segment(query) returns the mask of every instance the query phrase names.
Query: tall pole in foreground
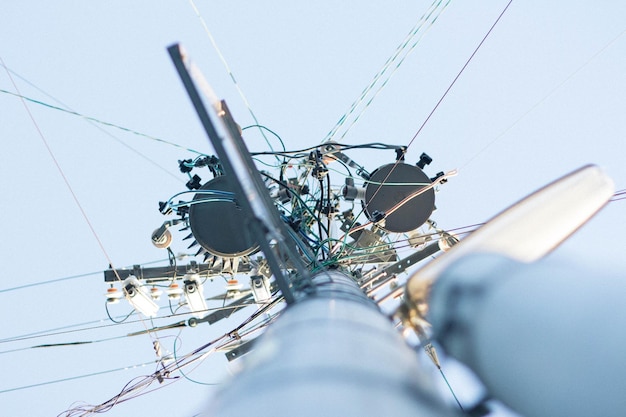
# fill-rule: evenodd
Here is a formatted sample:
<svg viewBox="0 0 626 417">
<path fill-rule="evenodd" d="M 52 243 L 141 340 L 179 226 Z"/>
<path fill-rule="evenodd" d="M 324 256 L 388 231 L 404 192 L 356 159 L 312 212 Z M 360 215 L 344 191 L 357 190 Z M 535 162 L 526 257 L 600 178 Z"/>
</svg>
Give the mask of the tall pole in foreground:
<svg viewBox="0 0 626 417">
<path fill-rule="evenodd" d="M 392 324 L 366 296 L 351 278 L 338 271 L 326 271 L 312 277 L 317 289 L 315 295 L 308 296 L 289 307 L 255 344 L 255 349 L 244 359 L 244 369 L 218 393 L 207 411 L 207 415 L 224 416 L 378 416 L 459 416 L 439 401 L 431 379 L 420 367 L 416 353 L 406 344 Z"/>
</svg>

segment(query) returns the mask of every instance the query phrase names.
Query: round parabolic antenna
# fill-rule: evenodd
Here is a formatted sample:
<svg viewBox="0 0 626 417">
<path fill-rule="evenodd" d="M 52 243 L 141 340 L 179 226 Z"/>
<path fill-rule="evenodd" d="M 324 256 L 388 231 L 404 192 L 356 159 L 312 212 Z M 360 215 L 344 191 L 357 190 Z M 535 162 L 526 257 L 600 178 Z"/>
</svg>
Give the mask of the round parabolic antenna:
<svg viewBox="0 0 626 417">
<path fill-rule="evenodd" d="M 374 212 L 386 213 L 384 224 L 382 228 L 390 232 L 403 233 L 413 230 L 425 223 L 432 213 L 435 207 L 435 196 L 432 188 L 419 194 L 419 190 L 431 184 L 431 181 L 419 167 L 402 163 L 385 165 L 375 170 L 366 184 L 364 207 L 366 214 L 371 221 L 377 220 L 373 217 Z M 402 204 L 396 210 L 388 214 L 395 206 Z"/>
<path fill-rule="evenodd" d="M 201 192 L 212 190 L 234 192 L 226 177 L 222 175 L 215 178 L 202 185 L 194 197 L 189 213 L 189 221 L 192 233 L 197 242 L 207 251 L 212 254 L 223 257 L 230 257 L 245 256 L 258 250 L 259 246 L 251 235 L 242 211 L 232 201 L 214 201 L 216 196 Z"/>
</svg>

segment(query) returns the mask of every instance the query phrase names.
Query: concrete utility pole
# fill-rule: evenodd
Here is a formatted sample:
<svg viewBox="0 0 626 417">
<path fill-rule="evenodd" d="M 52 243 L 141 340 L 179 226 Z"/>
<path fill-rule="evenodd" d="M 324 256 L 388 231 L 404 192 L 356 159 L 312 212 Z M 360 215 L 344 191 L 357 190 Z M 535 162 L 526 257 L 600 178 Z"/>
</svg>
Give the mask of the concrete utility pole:
<svg viewBox="0 0 626 417">
<path fill-rule="evenodd" d="M 173 45 L 167 49 L 205 129 L 224 167 L 225 173 L 235 192 L 242 216 L 262 251 L 288 307 L 255 345 L 254 351 L 247 357 L 246 369 L 218 396 L 208 415 L 218 416 L 387 416 L 457 416 L 438 400 L 427 375 L 420 370 L 416 353 L 406 343 L 375 303 L 368 298 L 352 278 L 336 270 L 328 270 L 311 277 L 286 229 L 248 152 L 237 126 L 224 102 L 217 100 L 201 73 L 195 68 L 179 45 Z M 201 88 L 223 126 L 225 133 L 224 138 L 218 134 L 209 115 L 197 86 Z M 286 264 L 298 274 L 294 281 L 285 271 Z"/>
<path fill-rule="evenodd" d="M 217 396 L 205 415 L 224 416 L 363 416 L 455 416 L 460 415 L 443 404 L 434 390 L 434 383 L 419 366 L 417 353 L 408 346 L 389 320 L 362 291 L 351 278 L 338 271 L 326 271 L 312 277 L 317 289 L 315 295 L 308 296 L 291 305 L 255 344 L 254 350 L 244 358 L 244 371 L 234 377 Z"/>
</svg>

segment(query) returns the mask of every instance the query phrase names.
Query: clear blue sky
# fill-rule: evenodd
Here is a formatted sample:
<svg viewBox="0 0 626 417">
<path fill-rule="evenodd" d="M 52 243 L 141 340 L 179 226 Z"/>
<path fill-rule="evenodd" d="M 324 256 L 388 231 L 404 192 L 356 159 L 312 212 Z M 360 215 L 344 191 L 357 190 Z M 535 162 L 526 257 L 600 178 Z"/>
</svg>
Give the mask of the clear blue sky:
<svg viewBox="0 0 626 417">
<path fill-rule="evenodd" d="M 515 1 L 410 148 L 406 159 L 415 162 L 424 151 L 434 158 L 428 174 L 459 168 L 459 175 L 440 188 L 434 220 L 445 229 L 480 223 L 538 187 L 586 163 L 598 163 L 614 178 L 617 190 L 626 188 L 626 126 L 623 121 L 626 104 L 626 27 L 626 3 L 605 0 L 593 4 L 581 1 Z M 6 1 L 0 8 L 0 55 L 23 95 L 61 107 L 56 100 L 82 114 L 204 152 L 212 152 L 164 48 L 177 41 L 183 44 L 243 127 L 253 122 L 189 2 L 109 1 L 70 2 Z M 322 1 L 301 6 L 289 1 L 197 1 L 197 5 L 260 122 L 280 134 L 289 147 L 311 146 L 321 141 L 426 10 L 431 2 Z M 77 400 L 97 404 L 112 397 L 135 376 L 151 373 L 154 366 L 9 392 L 4 390 L 153 361 L 155 357 L 149 336 L 126 337 L 88 345 L 8 351 L 48 343 L 102 340 L 144 329 L 140 323 L 6 342 L 8 338 L 80 323 L 103 321 L 82 327 L 106 325 L 104 278 L 99 274 L 1 293 L 0 363 L 3 369 L 0 396 L 4 416 L 57 415 Z M 194 156 L 190 152 L 29 102 L 28 107 L 88 217 L 110 260 L 118 267 L 164 259 L 164 254 L 149 243 L 150 233 L 163 222 L 157 203 L 184 189 L 185 178 L 177 172 L 177 160 Z M 3 267 L 0 290 L 103 270 L 109 263 L 59 174 L 23 104 L 14 95 L 0 93 L 0 206 L 4 220 L 0 251 Z M 465 2 L 453 0 L 343 140 L 349 143 L 378 142 L 408 144 L 503 8 L 507 1 Z M 626 202 L 614 202 L 553 255 L 567 261 L 623 270 Z M 108 415 L 193 415 L 212 393 L 214 388 L 184 380 L 116 407 Z M 205 325 L 179 333 L 180 352 L 187 352 L 236 325 L 236 318 L 228 326 L 215 328 Z M 215 354 L 191 373 L 191 378 L 203 383 L 219 383 L 229 371 L 222 354 Z M 383 162 L 380 155 L 364 153 L 359 162 L 372 170 Z M 0 67 L 0 89 L 16 93 L 6 71 Z M 262 151 L 265 146 L 258 136 L 249 138 L 249 148 Z M 163 333 L 164 343 L 171 349 L 177 332 Z M 121 315 L 129 309 L 121 303 L 112 312 Z M 175 250 L 184 252 L 185 246 L 177 240 Z"/>
</svg>

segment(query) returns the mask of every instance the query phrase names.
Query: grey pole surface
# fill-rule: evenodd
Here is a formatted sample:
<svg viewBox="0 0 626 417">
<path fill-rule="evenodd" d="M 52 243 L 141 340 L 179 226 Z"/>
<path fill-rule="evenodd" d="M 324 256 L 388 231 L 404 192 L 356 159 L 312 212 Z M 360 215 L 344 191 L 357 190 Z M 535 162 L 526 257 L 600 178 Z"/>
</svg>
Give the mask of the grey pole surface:
<svg viewBox="0 0 626 417">
<path fill-rule="evenodd" d="M 389 320 L 363 292 L 351 278 L 338 271 L 328 271 L 316 275 L 317 292 L 288 307 L 277 321 L 261 337 L 250 354 L 244 357 L 243 369 L 218 394 L 205 415 L 218 416 L 338 416 L 458 416 L 457 412 L 450 409 L 440 401 L 429 376 L 421 370 L 416 352 L 407 345 Z"/>
</svg>

